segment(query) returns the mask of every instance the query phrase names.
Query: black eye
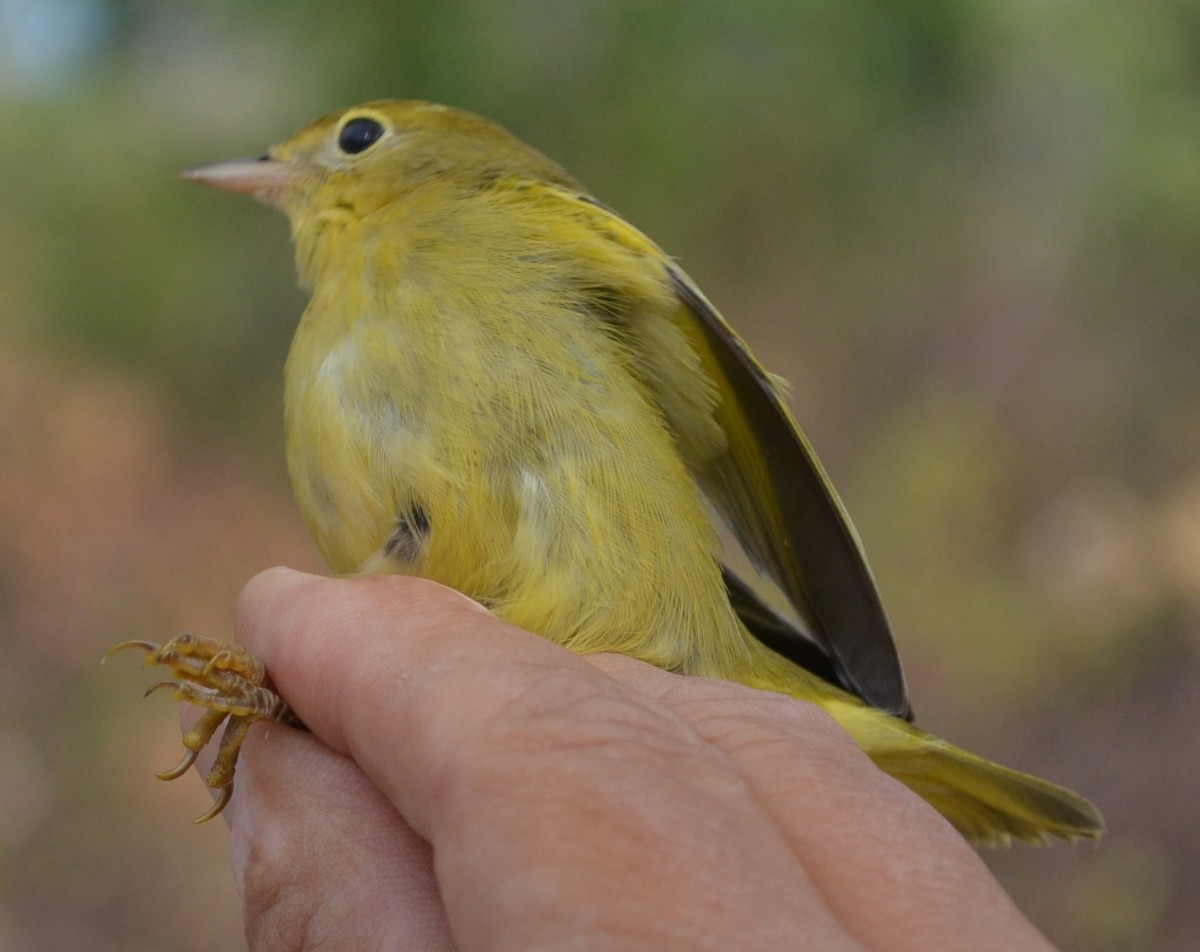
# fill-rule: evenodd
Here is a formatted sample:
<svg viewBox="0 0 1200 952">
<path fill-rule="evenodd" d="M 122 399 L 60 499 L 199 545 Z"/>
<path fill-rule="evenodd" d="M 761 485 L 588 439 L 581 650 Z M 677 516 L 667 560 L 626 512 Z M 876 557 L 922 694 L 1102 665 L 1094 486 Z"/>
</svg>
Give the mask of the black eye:
<svg viewBox="0 0 1200 952">
<path fill-rule="evenodd" d="M 348 154 L 358 154 L 366 150 L 382 136 L 385 130 L 379 122 L 370 118 L 360 117 L 349 120 L 342 128 L 338 137 L 338 144 L 342 151 Z"/>
</svg>

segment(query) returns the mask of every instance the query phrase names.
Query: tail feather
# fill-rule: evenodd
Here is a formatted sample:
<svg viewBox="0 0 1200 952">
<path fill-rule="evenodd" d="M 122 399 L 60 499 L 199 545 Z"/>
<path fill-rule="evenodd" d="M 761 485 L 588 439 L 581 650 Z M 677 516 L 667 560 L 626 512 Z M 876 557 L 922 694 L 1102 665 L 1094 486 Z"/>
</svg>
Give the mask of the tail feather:
<svg viewBox="0 0 1200 952">
<path fill-rule="evenodd" d="M 1099 838 L 1105 827 L 1098 811 L 1089 801 L 1065 788 L 986 760 L 916 730 L 921 743 L 866 751 L 880 768 L 906 785 L 937 809 L 968 839 L 982 845 L 1008 845 L 1014 840 L 1043 845 L 1052 835 L 1067 840 Z"/>
<path fill-rule="evenodd" d="M 925 732 L 903 720 L 871 707 L 761 646 L 754 648 L 757 664 L 743 682 L 783 693 L 818 704 L 830 713 L 880 768 L 901 782 L 931 804 L 967 838 L 980 845 L 1007 845 L 1015 840 L 1040 845 L 1053 836 L 1067 840 L 1096 839 L 1105 831 L 1101 813 L 1086 799 L 1065 788 L 984 759 Z"/>
</svg>

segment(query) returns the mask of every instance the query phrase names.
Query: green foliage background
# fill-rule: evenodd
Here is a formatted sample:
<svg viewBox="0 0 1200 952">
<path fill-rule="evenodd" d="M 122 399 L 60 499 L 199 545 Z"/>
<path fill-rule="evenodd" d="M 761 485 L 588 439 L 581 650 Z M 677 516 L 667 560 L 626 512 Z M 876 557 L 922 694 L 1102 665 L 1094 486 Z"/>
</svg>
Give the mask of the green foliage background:
<svg viewBox="0 0 1200 952">
<path fill-rule="evenodd" d="M 222 829 L 188 824 L 205 803 L 198 784 L 157 785 L 150 773 L 175 761 L 173 715 L 165 702 L 139 702 L 126 666 L 95 667 L 109 643 L 188 628 L 227 633 L 238 588 L 253 572 L 276 562 L 319 568 L 288 495 L 280 445 L 280 368 L 303 297 L 295 290 L 284 222 L 265 210 L 174 182 L 184 164 L 257 152 L 326 110 L 385 95 L 437 99 L 485 113 L 549 153 L 677 256 L 774 370 L 792 380 L 794 407 L 852 510 L 898 630 L 921 723 L 975 750 L 1082 790 L 1105 811 L 1111 831 L 1099 847 L 986 854 L 1023 909 L 1065 949 L 1184 949 L 1200 938 L 1200 830 L 1200 703 L 1200 9 L 1190 2 L 707 0 L 269 3 L 0 0 L 0 633 L 0 949 L 204 949 L 242 943 Z"/>
</svg>

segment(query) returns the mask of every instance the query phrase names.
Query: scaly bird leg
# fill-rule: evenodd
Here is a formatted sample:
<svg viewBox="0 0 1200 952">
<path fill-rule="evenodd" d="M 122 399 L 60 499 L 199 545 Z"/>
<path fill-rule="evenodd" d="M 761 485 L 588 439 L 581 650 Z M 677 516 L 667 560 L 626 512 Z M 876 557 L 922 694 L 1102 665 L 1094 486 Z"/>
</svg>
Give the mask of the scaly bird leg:
<svg viewBox="0 0 1200 952">
<path fill-rule="evenodd" d="M 216 759 L 205 779 L 208 786 L 218 794 L 214 806 L 195 821 L 200 824 L 218 815 L 228 803 L 232 792 L 236 762 L 249 727 L 257 721 L 266 720 L 297 726 L 299 721 L 286 703 L 271 687 L 263 663 L 238 646 L 184 632 L 162 646 L 146 641 L 128 641 L 113 647 L 104 658 L 126 649 L 135 648 L 146 652 L 146 664 L 165 666 L 172 676 L 150 687 L 146 694 L 168 687 L 176 700 L 189 702 L 206 709 L 200 719 L 181 734 L 185 753 L 177 766 L 157 774 L 160 779 L 173 780 L 186 772 L 223 722 L 229 720 L 219 742 Z"/>
</svg>

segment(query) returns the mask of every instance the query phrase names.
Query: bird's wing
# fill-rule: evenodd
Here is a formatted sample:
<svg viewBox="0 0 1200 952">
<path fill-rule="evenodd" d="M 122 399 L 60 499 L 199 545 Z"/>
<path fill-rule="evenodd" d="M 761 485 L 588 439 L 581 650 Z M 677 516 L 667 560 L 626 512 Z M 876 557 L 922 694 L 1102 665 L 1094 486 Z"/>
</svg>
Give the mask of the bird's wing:
<svg viewBox="0 0 1200 952">
<path fill-rule="evenodd" d="M 568 202 L 575 222 L 586 227 L 592 237 L 636 256 L 639 272 L 650 272 L 662 296 L 661 307 L 637 307 L 607 316 L 637 341 L 636 359 L 696 480 L 759 569 L 779 586 L 828 655 L 839 682 L 873 706 L 905 718 L 912 715 L 892 633 L 858 537 L 839 498 L 773 380 L 688 276 L 643 234 L 588 196 L 544 184 L 546 201 Z M 663 345 L 686 341 L 687 359 L 699 373 L 688 374 L 676 347 Z M 803 635 L 794 631 L 798 663 L 812 650 Z M 720 430 L 715 439 L 696 418 L 704 413 Z M 776 638 L 772 647 L 787 655 L 787 638 Z M 597 261 L 609 253 L 596 250 Z"/>
<path fill-rule="evenodd" d="M 722 575 L 729 601 L 742 623 L 759 641 L 825 680 L 853 693 L 853 686 L 844 684 L 829 655 L 823 647 L 799 629 L 794 622 L 768 605 L 757 592 L 726 565 L 722 565 Z"/>
</svg>

